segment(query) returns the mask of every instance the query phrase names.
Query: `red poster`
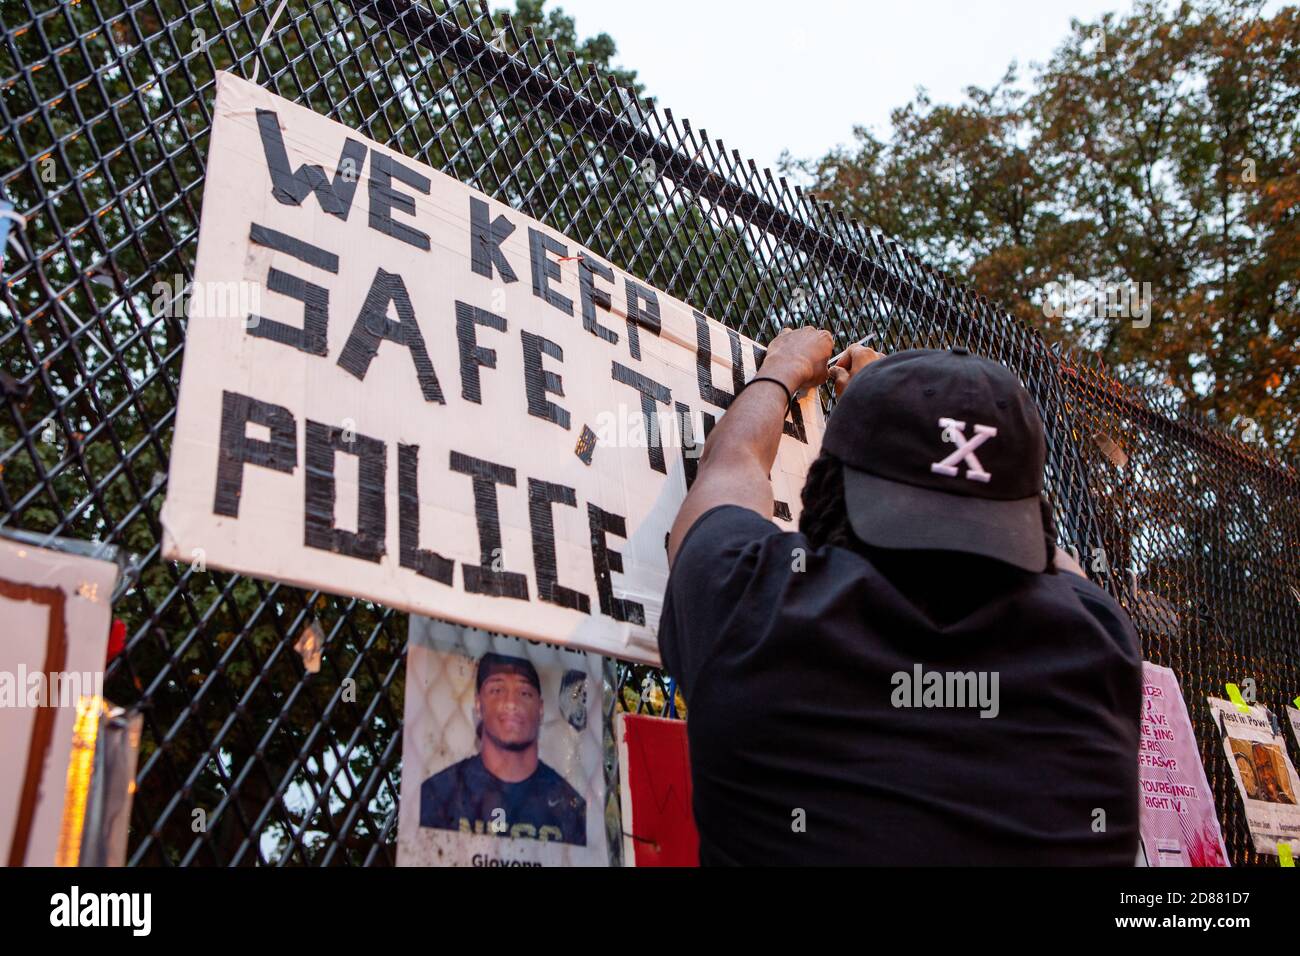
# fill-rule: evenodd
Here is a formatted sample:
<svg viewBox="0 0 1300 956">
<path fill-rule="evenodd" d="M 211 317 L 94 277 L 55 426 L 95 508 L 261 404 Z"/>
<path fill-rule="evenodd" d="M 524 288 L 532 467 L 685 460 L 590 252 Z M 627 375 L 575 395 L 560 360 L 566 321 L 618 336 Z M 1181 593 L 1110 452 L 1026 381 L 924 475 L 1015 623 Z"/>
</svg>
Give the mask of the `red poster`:
<svg viewBox="0 0 1300 956">
<path fill-rule="evenodd" d="M 624 866 L 698 866 L 699 838 L 693 818 L 689 753 L 685 721 L 620 713 L 617 728 L 621 777 Z"/>
</svg>

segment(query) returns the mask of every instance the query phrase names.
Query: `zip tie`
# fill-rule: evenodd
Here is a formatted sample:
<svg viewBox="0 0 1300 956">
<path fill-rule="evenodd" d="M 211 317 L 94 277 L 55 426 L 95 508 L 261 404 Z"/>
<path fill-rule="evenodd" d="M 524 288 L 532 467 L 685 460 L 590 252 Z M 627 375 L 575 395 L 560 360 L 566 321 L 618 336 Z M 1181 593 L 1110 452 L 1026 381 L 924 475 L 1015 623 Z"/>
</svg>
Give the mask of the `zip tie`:
<svg viewBox="0 0 1300 956">
<path fill-rule="evenodd" d="M 11 220 L 18 225 L 19 230 L 25 230 L 27 223 L 26 217 L 16 211 L 8 201 L 0 200 L 0 268 L 3 267 L 5 248 L 11 243 L 25 262 L 26 256 L 17 238 L 16 231 L 11 230 L 7 221 Z"/>
<path fill-rule="evenodd" d="M 287 5 L 288 0 L 281 0 L 280 4 L 273 14 L 258 44 L 259 49 L 267 43 L 272 33 L 276 23 Z M 250 81 L 256 83 L 258 79 L 260 68 L 260 60 L 255 58 L 253 71 Z"/>
<path fill-rule="evenodd" d="M 853 345 L 851 345 L 829 360 L 827 364 L 828 369 L 834 367 L 838 361 L 848 355 Z M 865 346 L 876 337 L 876 333 L 871 333 L 858 341 L 854 345 Z"/>
<path fill-rule="evenodd" d="M 1250 707 L 1245 701 L 1239 688 L 1235 683 L 1227 683 L 1225 687 L 1230 700 L 1239 711 L 1246 714 L 1250 714 Z"/>
</svg>

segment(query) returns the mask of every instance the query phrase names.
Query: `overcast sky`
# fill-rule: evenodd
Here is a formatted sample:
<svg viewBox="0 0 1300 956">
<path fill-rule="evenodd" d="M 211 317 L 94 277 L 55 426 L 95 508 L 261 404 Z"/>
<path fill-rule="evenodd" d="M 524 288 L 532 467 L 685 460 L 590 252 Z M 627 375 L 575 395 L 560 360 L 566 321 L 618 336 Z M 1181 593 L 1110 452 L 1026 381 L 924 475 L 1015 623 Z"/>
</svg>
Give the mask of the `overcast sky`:
<svg viewBox="0 0 1300 956">
<path fill-rule="evenodd" d="M 875 128 L 878 136 L 888 132 L 890 110 L 912 99 L 918 85 L 926 88 L 935 102 L 956 102 L 968 85 L 990 86 L 1000 79 L 1009 63 L 1045 62 L 1068 33 L 1071 16 L 1090 23 L 1105 12 L 1130 9 L 1126 0 L 701 0 L 551 0 L 548 9 L 558 6 L 574 17 L 579 38 L 608 32 L 619 48 L 614 63 L 636 70 L 648 93 L 662 106 L 760 164 L 774 167 L 783 147 L 801 158 L 818 157 L 838 143 L 850 144 L 855 123 Z"/>
</svg>

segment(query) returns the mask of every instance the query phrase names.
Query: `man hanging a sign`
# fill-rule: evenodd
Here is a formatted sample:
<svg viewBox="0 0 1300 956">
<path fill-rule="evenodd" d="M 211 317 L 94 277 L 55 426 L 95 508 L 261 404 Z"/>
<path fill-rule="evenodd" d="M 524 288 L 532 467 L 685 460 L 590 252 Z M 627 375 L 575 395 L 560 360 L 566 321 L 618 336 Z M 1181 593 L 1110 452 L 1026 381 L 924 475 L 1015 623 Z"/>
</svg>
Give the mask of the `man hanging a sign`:
<svg viewBox="0 0 1300 956">
<path fill-rule="evenodd" d="M 666 535 L 695 474 L 702 440 L 765 357 L 760 346 L 594 255 L 563 235 L 453 179 L 229 73 L 219 81 L 164 523 L 164 556 L 374 600 L 396 608 L 637 660 L 657 662 L 656 632 L 667 574 Z M 772 474 L 775 521 L 793 529 L 806 467 L 819 448 L 823 419 L 815 394 L 791 403 Z M 251 295 L 211 295 L 212 289 L 252 290 Z"/>
</svg>

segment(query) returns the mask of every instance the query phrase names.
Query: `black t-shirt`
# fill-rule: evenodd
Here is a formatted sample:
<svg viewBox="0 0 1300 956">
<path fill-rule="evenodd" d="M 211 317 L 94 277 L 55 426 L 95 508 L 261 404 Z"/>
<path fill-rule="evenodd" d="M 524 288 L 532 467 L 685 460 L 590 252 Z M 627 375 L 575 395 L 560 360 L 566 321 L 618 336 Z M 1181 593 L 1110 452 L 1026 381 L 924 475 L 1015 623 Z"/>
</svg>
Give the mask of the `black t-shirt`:
<svg viewBox="0 0 1300 956">
<path fill-rule="evenodd" d="M 865 555 L 840 547 L 811 548 L 806 536 L 783 531 L 753 511 L 729 504 L 707 511 L 687 533 L 670 574 L 658 637 L 664 666 L 679 680 L 688 704 L 687 725 L 701 863 L 780 864 L 784 863 L 1134 865 L 1138 836 L 1138 751 L 1141 687 L 1140 645 L 1132 624 L 1110 595 L 1074 573 L 1034 574 L 1007 569 L 990 577 L 964 573 L 972 564 L 934 553 L 901 553 L 889 578 Z"/>
<path fill-rule="evenodd" d="M 512 783 L 501 780 L 487 770 L 480 755 L 473 755 L 426 779 L 420 787 L 420 826 L 464 832 L 554 841 L 586 846 L 586 801 L 557 772 L 541 761 L 532 775 L 520 782 Z M 504 827 L 493 828 L 494 821 L 500 821 Z"/>
</svg>

